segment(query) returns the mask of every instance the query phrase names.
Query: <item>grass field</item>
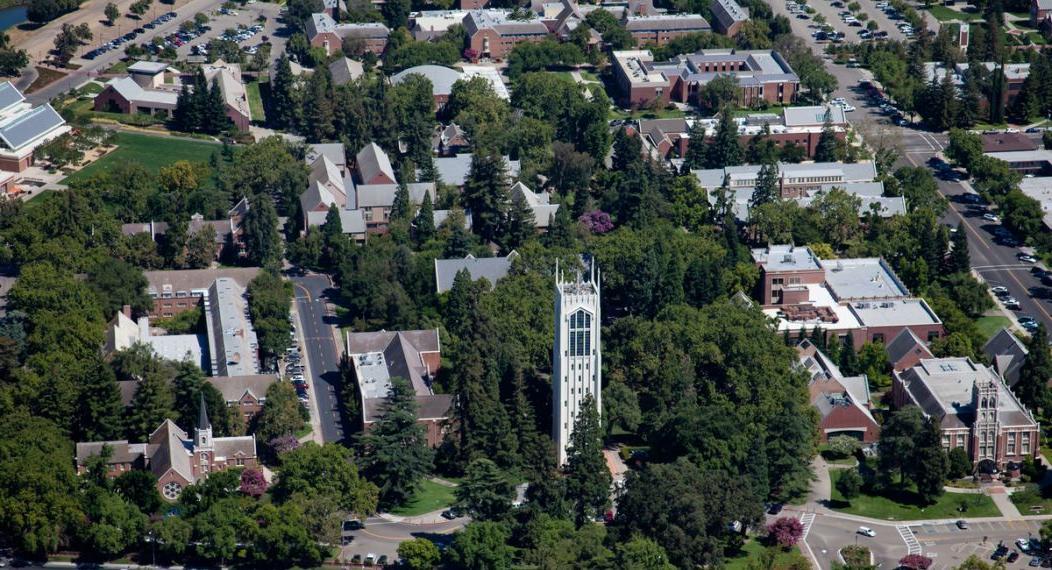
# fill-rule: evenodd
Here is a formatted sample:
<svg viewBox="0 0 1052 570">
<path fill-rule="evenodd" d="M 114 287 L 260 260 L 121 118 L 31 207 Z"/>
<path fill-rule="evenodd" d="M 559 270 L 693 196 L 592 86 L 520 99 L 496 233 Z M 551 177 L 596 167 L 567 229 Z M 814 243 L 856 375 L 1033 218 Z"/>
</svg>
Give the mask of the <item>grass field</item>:
<svg viewBox="0 0 1052 570">
<path fill-rule="evenodd" d="M 414 516 L 446 508 L 454 502 L 454 489 L 428 480 L 424 480 L 411 500 L 404 505 L 391 511 L 392 514 L 403 516 Z"/>
<path fill-rule="evenodd" d="M 30 209 L 37 208 L 58 198 L 58 193 L 53 190 L 45 190 L 34 196 L 24 204 L 23 209 Z"/>
<path fill-rule="evenodd" d="M 261 122 L 265 121 L 265 113 L 260 90 L 260 83 L 257 81 L 248 81 L 245 86 L 251 115 L 251 120 Z"/>
<path fill-rule="evenodd" d="M 945 493 L 932 505 L 920 506 L 915 492 L 908 489 L 890 491 L 881 496 L 862 494 L 849 502 L 845 501 L 835 485 L 843 473 L 833 470 L 830 474 L 832 482 L 832 495 L 831 508 L 840 512 L 889 521 L 903 521 L 925 519 L 941 519 L 963 517 L 995 517 L 1002 515 L 989 496 L 978 494 Z M 959 510 L 963 503 L 967 508 L 963 511 Z"/>
<path fill-rule="evenodd" d="M 96 173 L 106 171 L 121 163 L 134 162 L 153 172 L 176 161 L 183 160 L 207 163 L 213 152 L 220 147 L 215 143 L 171 137 L 147 135 L 121 132 L 117 136 L 118 149 L 67 178 L 65 184 L 86 178 Z"/>
<path fill-rule="evenodd" d="M 977 327 L 984 338 L 989 339 L 995 334 L 1003 328 L 1007 327 L 1011 327 L 1011 322 L 1007 317 L 1001 316 L 984 316 L 979 318 L 976 322 Z"/>
<path fill-rule="evenodd" d="M 687 114 L 680 109 L 674 108 L 668 109 L 626 111 L 621 109 L 611 110 L 610 115 L 610 119 L 639 119 L 678 118 L 683 117 Z"/>
<path fill-rule="evenodd" d="M 977 20 L 982 18 L 978 13 L 963 13 L 944 6 L 933 6 L 928 10 L 938 21 L 946 21 L 955 20 L 966 21 Z"/>
<path fill-rule="evenodd" d="M 724 559 L 724 570 L 746 570 L 751 567 L 769 567 L 762 564 L 762 557 L 765 553 L 766 547 L 756 540 L 750 540 L 743 546 L 741 555 L 733 558 Z M 796 546 L 788 552 L 780 549 L 775 550 L 776 556 L 770 569 L 777 570 L 792 567 L 804 567 L 798 564 L 794 565 L 795 561 L 802 560 L 805 567 L 808 563 Z"/>
</svg>

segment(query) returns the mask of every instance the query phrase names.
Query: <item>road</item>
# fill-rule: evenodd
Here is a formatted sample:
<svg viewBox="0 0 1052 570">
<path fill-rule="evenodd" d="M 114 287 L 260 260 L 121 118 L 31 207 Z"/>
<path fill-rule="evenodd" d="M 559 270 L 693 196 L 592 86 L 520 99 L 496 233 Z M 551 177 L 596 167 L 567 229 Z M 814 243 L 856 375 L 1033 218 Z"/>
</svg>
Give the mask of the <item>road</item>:
<svg viewBox="0 0 1052 570">
<path fill-rule="evenodd" d="M 323 275 L 310 274 L 291 278 L 295 288 L 295 300 L 299 321 L 298 328 L 305 345 L 303 349 L 307 357 L 306 376 L 311 386 L 310 395 L 318 408 L 322 442 L 341 442 L 346 438 L 340 401 L 342 382 L 339 366 L 342 347 L 338 347 L 334 336 L 335 316 L 330 316 L 327 307 L 327 299 L 331 286 L 329 279 Z"/>
<path fill-rule="evenodd" d="M 451 534 L 466 525 L 467 519 L 460 519 L 433 524 L 411 524 L 390 521 L 377 517 L 371 517 L 365 521 L 365 528 L 353 532 L 350 544 L 341 548 L 341 558 L 350 559 L 357 553 L 364 559 L 367 554 L 387 555 L 391 561 L 397 560 L 397 547 L 401 542 L 415 538 L 427 538 L 443 549 L 452 538 Z"/>
</svg>

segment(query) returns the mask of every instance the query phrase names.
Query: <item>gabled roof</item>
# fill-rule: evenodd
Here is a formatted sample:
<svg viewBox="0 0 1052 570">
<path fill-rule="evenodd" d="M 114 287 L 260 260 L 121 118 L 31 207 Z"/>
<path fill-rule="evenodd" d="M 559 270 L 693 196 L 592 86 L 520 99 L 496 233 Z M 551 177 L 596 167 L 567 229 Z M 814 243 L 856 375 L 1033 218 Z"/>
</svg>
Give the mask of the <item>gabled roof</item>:
<svg viewBox="0 0 1052 570">
<path fill-rule="evenodd" d="M 908 356 L 913 355 L 923 359 L 929 359 L 934 357 L 922 339 L 919 338 L 911 329 L 906 327 L 887 344 L 886 349 L 888 361 L 893 367 Z"/>
<path fill-rule="evenodd" d="M 507 276 L 514 259 L 518 257 L 517 252 L 513 251 L 504 257 L 477 258 L 470 254 L 462 259 L 434 259 L 435 267 L 436 289 L 437 293 L 444 293 L 452 288 L 454 278 L 462 270 L 467 270 L 474 282 L 485 277 L 493 287 L 499 279 Z"/>
<path fill-rule="evenodd" d="M 442 183 L 459 187 L 463 186 L 470 171 L 472 157 L 472 153 L 459 153 L 454 156 L 433 158 L 433 164 Z M 504 156 L 508 179 L 513 180 L 517 179 L 521 169 L 521 162 Z"/>
<path fill-rule="evenodd" d="M 263 400 L 268 388 L 278 380 L 277 376 L 272 374 L 253 375 L 222 377 L 208 377 L 206 381 L 217 389 L 228 403 L 239 401 L 247 392 L 258 400 Z"/>
<path fill-rule="evenodd" d="M 357 208 L 381 207 L 391 207 L 394 202 L 395 195 L 398 189 L 398 184 L 372 184 L 368 185 L 357 185 L 356 190 Z M 431 181 L 406 184 L 411 202 L 417 204 L 422 203 L 425 193 L 431 196 L 433 203 L 436 198 L 435 184 Z"/>
<path fill-rule="evenodd" d="M 983 351 L 986 356 L 993 364 L 995 369 L 1007 382 L 1012 387 L 1018 379 L 1020 369 L 1024 363 L 1028 354 L 1028 350 L 1021 340 L 1017 337 L 1007 328 L 1003 328 L 983 346 Z"/>
<path fill-rule="evenodd" d="M 339 215 L 342 229 L 342 233 L 353 235 L 364 235 L 367 229 L 367 225 L 364 219 L 362 210 L 358 209 L 353 209 L 339 208 Z M 307 223 L 308 227 L 319 227 L 323 225 L 327 218 L 327 211 L 311 211 L 307 213 Z"/>
<path fill-rule="evenodd" d="M 23 95 L 11 82 L 7 81 L 7 82 L 0 83 L 0 112 L 2 112 L 26 100 Z"/>
<path fill-rule="evenodd" d="M 189 446 L 189 436 L 170 419 L 167 419 L 149 436 L 150 457 L 150 469 L 158 478 L 171 469 L 188 481 L 194 481 Z"/>
<path fill-rule="evenodd" d="M 332 81 L 335 86 L 344 85 L 352 81 L 356 80 L 364 75 L 364 68 L 361 62 L 342 57 L 335 60 L 329 64 L 329 70 L 332 77 Z"/>
<path fill-rule="evenodd" d="M 362 183 L 369 184 L 375 178 L 381 175 L 385 176 L 392 182 L 397 181 L 394 171 L 389 158 L 385 151 L 374 142 L 370 142 L 363 147 L 356 155 L 356 162 L 360 178 Z"/>
</svg>

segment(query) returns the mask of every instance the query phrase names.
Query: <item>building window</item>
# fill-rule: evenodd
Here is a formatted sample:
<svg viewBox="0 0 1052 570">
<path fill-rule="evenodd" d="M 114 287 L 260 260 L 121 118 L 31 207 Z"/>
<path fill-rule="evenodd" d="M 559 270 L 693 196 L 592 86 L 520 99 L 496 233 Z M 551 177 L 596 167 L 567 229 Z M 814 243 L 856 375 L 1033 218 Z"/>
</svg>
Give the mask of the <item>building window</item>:
<svg viewBox="0 0 1052 570">
<path fill-rule="evenodd" d="M 177 499 L 181 491 L 181 487 L 178 483 L 174 482 L 170 482 L 165 484 L 162 490 L 164 497 L 170 500 L 174 500 Z"/>
<path fill-rule="evenodd" d="M 780 286 L 784 284 L 784 279 L 782 278 L 773 278 L 772 281 L 772 285 L 775 286 Z"/>
<path fill-rule="evenodd" d="M 942 437 L 942 444 L 944 448 L 948 448 L 950 445 L 950 436 L 947 434 L 943 434 Z"/>
<path fill-rule="evenodd" d="M 591 339 L 591 314 L 583 310 L 578 310 L 570 316 L 569 327 L 569 356 L 585 356 L 589 354 L 591 349 L 590 343 Z"/>
<path fill-rule="evenodd" d="M 237 458 L 236 461 L 236 465 L 239 466 L 244 466 L 245 464 L 245 460 L 242 458 Z"/>
<path fill-rule="evenodd" d="M 1027 455 L 1030 454 L 1030 433 L 1025 431 L 1022 435 L 1021 450 L 1020 450 L 1023 455 Z"/>
<path fill-rule="evenodd" d="M 1007 455 L 1015 455 L 1016 451 L 1016 433 L 1007 433 Z"/>
</svg>

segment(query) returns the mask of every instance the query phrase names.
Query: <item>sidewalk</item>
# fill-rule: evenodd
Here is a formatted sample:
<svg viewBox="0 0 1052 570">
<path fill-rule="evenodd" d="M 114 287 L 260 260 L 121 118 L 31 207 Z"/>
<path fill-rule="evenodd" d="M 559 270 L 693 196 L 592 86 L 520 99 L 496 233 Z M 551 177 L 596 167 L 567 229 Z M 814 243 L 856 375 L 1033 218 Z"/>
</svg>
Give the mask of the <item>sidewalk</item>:
<svg viewBox="0 0 1052 570">
<path fill-rule="evenodd" d="M 430 525 L 448 522 L 452 521 L 441 516 L 447 509 L 444 508 L 442 509 L 414 516 L 401 516 L 388 513 L 378 513 L 377 517 L 390 522 L 412 525 Z"/>
<path fill-rule="evenodd" d="M 994 487 L 989 489 L 986 494 L 990 497 L 1001 512 L 1005 519 L 1010 520 L 1023 520 L 1023 516 L 1015 505 L 1010 499 L 1011 494 L 1006 487 Z"/>
</svg>

